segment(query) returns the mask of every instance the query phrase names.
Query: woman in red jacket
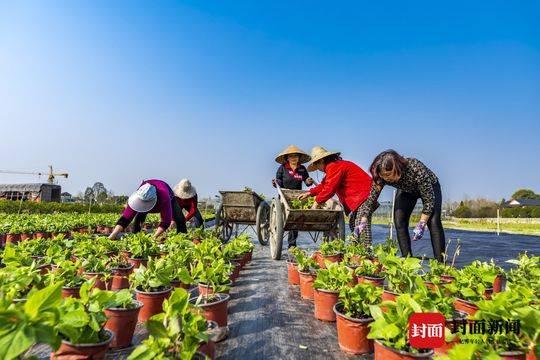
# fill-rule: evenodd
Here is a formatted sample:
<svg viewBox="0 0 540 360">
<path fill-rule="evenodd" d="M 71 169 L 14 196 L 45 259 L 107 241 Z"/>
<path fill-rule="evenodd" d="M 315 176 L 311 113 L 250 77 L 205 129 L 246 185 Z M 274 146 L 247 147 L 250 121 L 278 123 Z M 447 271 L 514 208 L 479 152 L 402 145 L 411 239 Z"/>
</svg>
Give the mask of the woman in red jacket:
<svg viewBox="0 0 540 360">
<path fill-rule="evenodd" d="M 195 188 L 188 179 L 182 179 L 173 189 L 176 201 L 180 208 L 187 211 L 183 222 L 180 226 L 185 229 L 187 229 L 186 222 L 191 222 L 194 227 L 202 227 L 204 223 L 202 216 L 198 208 L 198 198 L 197 193 Z"/>
<path fill-rule="evenodd" d="M 350 217 L 349 225 L 350 229 L 358 236 L 359 232 L 357 228 L 361 219 L 357 216 L 363 204 L 368 197 L 371 189 L 372 181 L 371 177 L 355 163 L 341 159 L 339 152 L 330 152 L 321 147 L 313 147 L 311 154 L 311 162 L 308 167 L 308 171 L 320 170 L 326 174 L 321 183 L 304 194 L 300 195 L 299 199 L 305 199 L 311 196 L 315 196 L 315 207 L 321 208 L 324 203 L 335 195 L 337 195 L 344 208 L 345 213 Z M 372 238 L 371 231 L 371 217 L 370 215 L 368 221 L 362 230 L 362 241 L 366 246 L 370 246 Z"/>
</svg>

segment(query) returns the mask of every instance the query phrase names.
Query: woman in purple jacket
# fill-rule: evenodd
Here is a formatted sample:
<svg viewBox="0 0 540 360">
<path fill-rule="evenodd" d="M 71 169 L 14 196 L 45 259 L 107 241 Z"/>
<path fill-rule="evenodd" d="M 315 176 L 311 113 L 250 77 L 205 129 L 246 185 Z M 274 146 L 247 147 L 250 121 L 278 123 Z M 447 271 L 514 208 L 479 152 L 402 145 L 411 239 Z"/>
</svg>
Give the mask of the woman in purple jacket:
<svg viewBox="0 0 540 360">
<path fill-rule="evenodd" d="M 139 232 L 144 221 L 148 213 L 160 213 L 161 217 L 161 221 L 153 236 L 158 237 L 170 226 L 172 221 L 174 220 L 178 232 L 186 232 L 186 228 L 181 226 L 185 221 L 182 211 L 174 199 L 174 193 L 168 184 L 161 180 L 152 179 L 146 180 L 139 186 L 138 190 L 131 195 L 128 200 L 128 204 L 122 214 L 109 238 L 114 240 L 119 233 L 124 231 L 132 220 L 134 220 L 134 232 Z"/>
</svg>

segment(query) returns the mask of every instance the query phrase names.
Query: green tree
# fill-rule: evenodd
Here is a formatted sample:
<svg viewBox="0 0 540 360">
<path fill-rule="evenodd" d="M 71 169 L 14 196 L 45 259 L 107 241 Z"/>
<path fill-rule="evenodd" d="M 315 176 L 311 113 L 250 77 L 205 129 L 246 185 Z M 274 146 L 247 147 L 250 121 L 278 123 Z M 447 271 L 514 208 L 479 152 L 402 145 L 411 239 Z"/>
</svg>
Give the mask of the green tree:
<svg viewBox="0 0 540 360">
<path fill-rule="evenodd" d="M 472 216 L 472 212 L 470 208 L 467 206 L 462 204 L 454 211 L 453 216 L 460 218 L 469 218 Z"/>
<path fill-rule="evenodd" d="M 536 194 L 533 190 L 527 189 L 520 189 L 516 191 L 512 196 L 513 199 L 540 199 L 540 194 Z"/>
</svg>

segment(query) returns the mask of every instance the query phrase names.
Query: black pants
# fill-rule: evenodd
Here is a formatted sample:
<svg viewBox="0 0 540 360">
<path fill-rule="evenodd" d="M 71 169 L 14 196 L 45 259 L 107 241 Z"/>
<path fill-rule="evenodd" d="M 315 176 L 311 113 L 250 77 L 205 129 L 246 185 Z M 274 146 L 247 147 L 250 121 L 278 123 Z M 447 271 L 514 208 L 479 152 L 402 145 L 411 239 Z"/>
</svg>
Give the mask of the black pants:
<svg viewBox="0 0 540 360">
<path fill-rule="evenodd" d="M 297 230 L 292 230 L 288 232 L 288 248 L 290 248 L 294 246 L 296 246 L 296 241 L 298 237 L 298 233 L 299 234 Z"/>
<path fill-rule="evenodd" d="M 396 193 L 394 215 L 394 220 L 400 249 L 403 256 L 412 255 L 410 234 L 409 233 L 409 223 L 410 217 L 419 197 L 418 195 L 413 194 L 398 189 Z M 427 227 L 429 229 L 434 257 L 439 261 L 443 260 L 442 255 L 445 249 L 445 236 L 441 219 L 442 197 L 440 183 L 434 184 L 435 198 L 435 204 L 433 212 L 427 222 Z"/>
<path fill-rule="evenodd" d="M 196 228 L 199 227 L 203 227 L 204 225 L 204 220 L 199 210 L 197 209 L 193 218 L 194 220 L 194 225 Z"/>
<path fill-rule="evenodd" d="M 186 221 L 182 211 L 180 207 L 174 199 L 172 201 L 173 218 L 174 222 L 175 220 L 177 233 L 187 233 Z M 134 219 L 134 232 L 136 233 L 141 231 L 142 225 L 146 219 L 147 213 L 137 213 Z"/>
</svg>

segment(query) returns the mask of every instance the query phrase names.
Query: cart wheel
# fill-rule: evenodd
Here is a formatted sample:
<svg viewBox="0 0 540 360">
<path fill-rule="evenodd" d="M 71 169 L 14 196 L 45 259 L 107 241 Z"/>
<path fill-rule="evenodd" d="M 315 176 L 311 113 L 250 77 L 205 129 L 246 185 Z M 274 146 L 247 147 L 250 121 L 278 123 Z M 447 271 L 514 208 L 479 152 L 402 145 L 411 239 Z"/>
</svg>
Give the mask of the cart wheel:
<svg viewBox="0 0 540 360">
<path fill-rule="evenodd" d="M 272 259 L 276 260 L 280 260 L 281 256 L 283 240 L 284 226 L 284 217 L 282 205 L 278 198 L 273 198 L 270 211 L 270 250 Z"/>
<path fill-rule="evenodd" d="M 270 234 L 269 230 L 270 226 L 270 207 L 266 201 L 260 203 L 257 210 L 256 221 L 256 229 L 259 242 L 262 246 L 268 245 L 269 238 Z"/>
<path fill-rule="evenodd" d="M 220 204 L 216 212 L 215 219 L 215 228 L 217 233 L 221 238 L 222 242 L 224 243 L 228 242 L 232 234 L 233 230 L 233 224 L 229 222 L 225 219 L 224 212 L 222 205 Z"/>
</svg>

